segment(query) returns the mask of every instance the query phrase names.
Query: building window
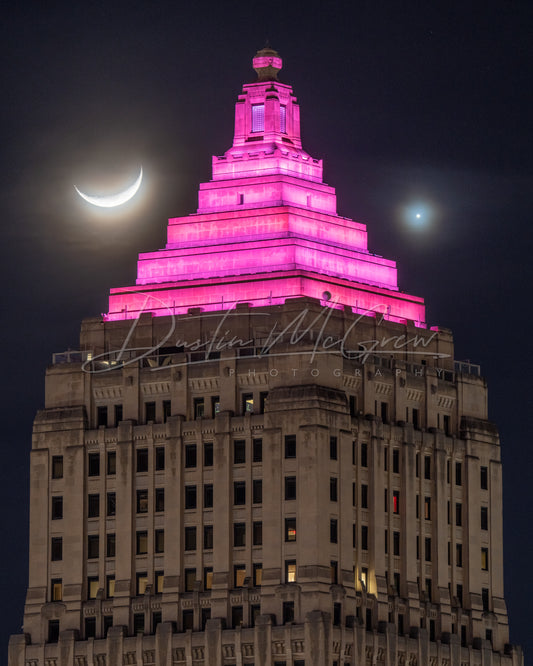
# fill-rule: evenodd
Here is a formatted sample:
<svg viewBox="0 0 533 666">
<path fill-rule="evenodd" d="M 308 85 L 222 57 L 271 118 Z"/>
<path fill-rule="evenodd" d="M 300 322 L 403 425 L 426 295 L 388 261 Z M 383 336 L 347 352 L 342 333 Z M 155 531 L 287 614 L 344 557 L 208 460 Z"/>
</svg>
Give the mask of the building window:
<svg viewBox="0 0 533 666">
<path fill-rule="evenodd" d="M 246 502 L 246 485 L 245 481 L 237 481 L 233 483 L 234 487 L 234 505 L 244 505 Z"/>
<path fill-rule="evenodd" d="M 280 105 L 280 133 L 287 133 L 286 130 L 286 106 L 284 105 Z"/>
<path fill-rule="evenodd" d="M 296 435 L 285 435 L 285 459 L 296 458 Z"/>
<path fill-rule="evenodd" d="M 197 489 L 196 485 L 185 485 L 185 509 L 189 510 L 190 509 L 196 509 L 197 505 Z"/>
<path fill-rule="evenodd" d="M 48 620 L 48 643 L 57 643 L 59 639 L 60 627 L 60 620 Z"/>
<path fill-rule="evenodd" d="M 296 560 L 285 560 L 285 583 L 291 583 L 296 581 Z"/>
<path fill-rule="evenodd" d="M 458 543 L 457 545 L 456 543 L 456 566 L 460 568 L 462 567 L 462 544 Z"/>
<path fill-rule="evenodd" d="M 258 479 L 253 479 L 253 502 L 255 504 L 262 504 L 262 480 Z"/>
<path fill-rule="evenodd" d="M 148 550 L 148 535 L 147 531 L 137 531 L 136 536 L 136 554 L 139 555 L 147 554 Z"/>
<path fill-rule="evenodd" d="M 368 467 L 368 446 L 366 443 L 362 443 L 360 449 L 361 467 L 365 467 L 364 468 Z"/>
<path fill-rule="evenodd" d="M 444 415 L 443 418 L 444 431 L 446 436 L 450 436 L 451 432 L 451 420 L 449 415 Z"/>
<path fill-rule="evenodd" d="M 110 476 L 116 475 L 116 451 L 109 451 L 107 454 L 107 474 Z"/>
<path fill-rule="evenodd" d="M 185 468 L 195 468 L 197 465 L 197 448 L 195 444 L 187 444 L 185 447 Z"/>
<path fill-rule="evenodd" d="M 480 485 L 481 489 L 487 490 L 488 488 L 488 468 L 485 466 L 481 466 L 480 469 Z"/>
<path fill-rule="evenodd" d="M 337 543 L 338 539 L 338 522 L 336 518 L 331 518 L 329 522 L 329 539 L 330 543 Z"/>
<path fill-rule="evenodd" d="M 145 422 L 147 423 L 156 421 L 156 403 L 154 402 L 146 402 L 145 405 Z"/>
<path fill-rule="evenodd" d="M 87 548 L 87 555 L 88 559 L 97 559 L 99 556 L 99 535 L 88 535 Z"/>
<path fill-rule="evenodd" d="M 245 440 L 234 440 L 234 464 L 244 464 L 246 461 L 246 444 Z"/>
<path fill-rule="evenodd" d="M 185 551 L 192 551 L 196 550 L 196 526 L 185 526 Z"/>
<path fill-rule="evenodd" d="M 338 500 L 338 482 L 337 478 L 331 476 L 330 481 L 330 501 L 335 502 L 339 501 Z"/>
<path fill-rule="evenodd" d="M 148 583 L 148 578 L 146 572 L 138 572 L 136 575 L 136 595 L 139 596 L 144 594 L 146 590 Z"/>
<path fill-rule="evenodd" d="M 243 625 L 243 606 L 232 606 L 231 611 L 231 622 L 234 629 Z"/>
<path fill-rule="evenodd" d="M 424 514 L 425 520 L 431 520 L 431 498 L 429 497 L 425 497 L 424 500 Z M 417 498 L 419 497 L 418 495 Z"/>
<path fill-rule="evenodd" d="M 393 449 L 392 456 L 393 469 L 393 473 L 399 473 L 399 450 L 397 449 Z"/>
<path fill-rule="evenodd" d="M 146 489 L 136 490 L 136 511 L 138 514 L 147 513 L 148 511 L 148 490 Z"/>
<path fill-rule="evenodd" d="M 383 459 L 384 472 L 388 470 L 388 448 L 386 445 L 384 448 Z"/>
<path fill-rule="evenodd" d="M 136 472 L 141 473 L 148 472 L 148 448 L 136 449 Z"/>
<path fill-rule="evenodd" d="M 92 576 L 87 578 L 87 594 L 89 599 L 95 599 L 97 596 L 99 588 L 99 580 L 97 576 Z"/>
<path fill-rule="evenodd" d="M 52 478 L 55 479 L 63 478 L 63 456 L 52 456 Z"/>
<path fill-rule="evenodd" d="M 154 539 L 154 545 L 155 553 L 164 553 L 164 529 L 159 529 L 155 530 Z"/>
<path fill-rule="evenodd" d="M 152 613 L 152 633 L 154 634 L 156 633 L 157 627 L 162 621 L 162 612 L 160 611 L 155 611 L 153 612 Z"/>
<path fill-rule="evenodd" d="M 399 514 L 400 510 L 400 492 L 394 489 L 393 494 L 393 513 L 395 514 Z"/>
<path fill-rule="evenodd" d="M 133 635 L 144 633 L 145 625 L 145 618 L 144 613 L 134 613 L 133 618 Z"/>
<path fill-rule="evenodd" d="M 204 467 L 212 467 L 213 465 L 213 443 L 211 442 L 207 442 L 205 443 L 204 444 Z"/>
<path fill-rule="evenodd" d="M 245 523 L 234 523 L 233 528 L 233 543 L 234 547 L 244 547 L 246 538 L 246 527 Z"/>
<path fill-rule="evenodd" d="M 367 590 L 368 586 L 368 578 L 369 580 L 368 572 L 368 568 L 366 567 L 362 567 L 360 577 L 360 582 L 361 582 L 364 589 Z"/>
<path fill-rule="evenodd" d="M 268 397 L 268 392 L 260 392 L 259 399 L 260 397 L 260 405 L 259 414 L 263 414 L 265 410 L 266 400 Z"/>
<path fill-rule="evenodd" d="M 109 630 L 113 625 L 113 616 L 111 615 L 104 615 L 103 618 L 103 638 L 107 638 Z"/>
<path fill-rule="evenodd" d="M 234 588 L 243 587 L 246 576 L 246 568 L 244 564 L 238 564 L 234 566 Z"/>
<path fill-rule="evenodd" d="M 88 518 L 94 518 L 99 517 L 99 494 L 89 494 L 88 497 Z"/>
<path fill-rule="evenodd" d="M 368 549 L 368 526 L 362 524 L 361 529 L 361 549 L 365 551 L 369 550 Z"/>
<path fill-rule="evenodd" d="M 262 564 L 258 563 L 254 563 L 253 566 L 253 583 L 254 587 L 258 587 L 261 586 L 262 582 Z"/>
<path fill-rule="evenodd" d="M 420 425 L 419 414 L 419 409 L 415 408 L 413 408 L 412 413 L 412 420 L 414 429 L 419 429 Z"/>
<path fill-rule="evenodd" d="M 286 602 L 283 602 L 282 609 L 282 617 L 283 625 L 294 621 L 294 602 L 290 601 Z"/>
<path fill-rule="evenodd" d="M 420 470 L 420 455 L 421 454 L 417 453 L 415 459 L 415 468 L 416 478 L 419 478 Z"/>
<path fill-rule="evenodd" d="M 482 506 L 480 510 L 480 522 L 481 530 L 488 530 L 488 507 Z"/>
<path fill-rule="evenodd" d="M 460 606 L 462 607 L 463 603 L 463 585 L 461 584 L 457 584 L 456 589 L 456 596 Z"/>
<path fill-rule="evenodd" d="M 213 506 L 213 485 L 211 484 L 205 484 L 204 487 L 204 508 L 212 508 Z"/>
<path fill-rule="evenodd" d="M 104 426 L 105 428 L 108 424 L 108 413 L 107 406 L 98 406 L 97 409 L 97 426 L 99 427 Z"/>
<path fill-rule="evenodd" d="M 262 462 L 262 439 L 256 438 L 257 439 L 253 439 L 253 455 L 252 459 L 254 463 L 257 462 Z"/>
<path fill-rule="evenodd" d="M 162 571 L 155 571 L 154 576 L 155 576 L 156 590 L 155 590 L 157 594 L 161 594 L 163 592 L 164 582 L 164 572 Z"/>
<path fill-rule="evenodd" d="M 262 545 L 262 521 L 254 521 L 253 524 L 253 544 L 254 546 L 258 546 Z"/>
<path fill-rule="evenodd" d="M 361 508 L 367 509 L 368 507 L 368 485 L 362 483 L 361 488 Z"/>
<path fill-rule="evenodd" d="M 194 590 L 194 586 L 196 581 L 196 568 L 186 568 L 184 574 L 185 572 L 185 591 L 190 592 Z"/>
<path fill-rule="evenodd" d="M 165 492 L 164 488 L 155 488 L 155 512 L 160 512 L 164 511 L 165 507 Z"/>
<path fill-rule="evenodd" d="M 394 530 L 393 535 L 393 555 L 396 556 L 400 556 L 400 533 Z"/>
<path fill-rule="evenodd" d="M 285 500 L 291 501 L 296 499 L 296 476 L 289 476 L 285 478 Z"/>
<path fill-rule="evenodd" d="M 424 459 L 424 478 L 428 480 L 432 479 L 431 478 L 431 457 L 429 456 L 425 456 Z"/>
<path fill-rule="evenodd" d="M 115 405 L 114 406 L 114 422 L 115 426 L 119 426 L 118 425 L 123 419 L 123 408 L 122 404 L 117 404 Z"/>
<path fill-rule="evenodd" d="M 116 537 L 114 533 L 111 533 L 106 535 L 106 557 L 110 558 L 115 557 L 116 553 Z"/>
<path fill-rule="evenodd" d="M 426 578 L 425 581 L 425 592 L 427 600 L 431 602 L 432 600 L 432 581 L 430 578 Z"/>
<path fill-rule="evenodd" d="M 489 609 L 489 589 L 487 588 L 482 588 L 482 597 L 483 611 L 488 613 Z"/>
<path fill-rule="evenodd" d="M 204 550 L 213 550 L 213 525 L 204 525 L 203 532 L 203 546 Z"/>
<path fill-rule="evenodd" d="M 162 402 L 163 414 L 163 422 L 166 423 L 171 415 L 171 400 L 165 400 Z"/>
<path fill-rule="evenodd" d="M 384 490 L 384 512 L 387 513 L 388 513 L 388 507 L 389 509 L 388 502 L 388 490 L 386 487 Z M 417 516 L 418 518 L 418 513 Z"/>
<path fill-rule="evenodd" d="M 431 545 L 431 538 L 426 536 L 425 541 L 425 561 L 427 562 L 431 562 L 432 558 Z"/>
<path fill-rule="evenodd" d="M 252 414 L 254 411 L 254 399 L 252 393 L 246 393 L 242 395 L 242 414 L 248 414 L 246 413 Z"/>
<path fill-rule="evenodd" d="M 338 562 L 336 561 L 330 561 L 330 578 L 331 584 L 338 584 Z"/>
<path fill-rule="evenodd" d="M 100 453 L 88 453 L 88 476 L 100 476 Z"/>
<path fill-rule="evenodd" d="M 462 503 L 456 503 L 456 526 L 462 526 Z"/>
<path fill-rule="evenodd" d="M 212 589 L 213 569 L 212 567 L 205 567 L 204 570 L 204 590 L 208 590 Z"/>
<path fill-rule="evenodd" d="M 290 518 L 285 518 L 285 541 L 287 542 L 296 541 L 296 520 L 295 516 Z"/>
<path fill-rule="evenodd" d="M 416 537 L 416 559 L 419 560 L 420 558 L 420 538 L 418 534 Z"/>
<path fill-rule="evenodd" d="M 155 471 L 161 471 L 165 469 L 165 447 L 155 447 Z"/>
<path fill-rule="evenodd" d="M 386 528 L 384 531 L 384 550 L 385 554 L 388 554 L 388 531 Z"/>
<path fill-rule="evenodd" d="M 333 460 L 337 460 L 338 455 L 337 438 L 336 436 L 330 436 L 330 459 Z"/>
<path fill-rule="evenodd" d="M 458 487 L 462 485 L 462 466 L 461 462 L 456 462 L 455 467 L 455 483 Z"/>
<path fill-rule="evenodd" d="M 252 132 L 264 132 L 265 106 L 264 104 L 257 104 L 252 106 Z"/>
<path fill-rule="evenodd" d="M 489 570 L 488 569 L 488 548 L 484 547 L 482 548 L 481 549 L 481 569 L 485 571 Z"/>
<path fill-rule="evenodd" d="M 62 550 L 63 542 L 62 537 L 51 537 L 51 561 L 61 561 L 63 558 L 63 548 Z"/>
<path fill-rule="evenodd" d="M 212 396 L 211 399 L 211 413 L 213 419 L 220 411 L 220 397 L 218 396 Z"/>
<path fill-rule="evenodd" d="M 51 502 L 51 520 L 63 519 L 63 496 L 53 496 Z"/>
<path fill-rule="evenodd" d="M 182 621 L 183 631 L 185 632 L 189 630 L 193 631 L 194 625 L 194 610 L 190 609 L 182 610 Z"/>
<path fill-rule="evenodd" d="M 62 601 L 62 579 L 51 579 L 51 602 L 58 601 Z"/>
<path fill-rule="evenodd" d="M 115 593 L 115 576 L 113 575 L 107 575 L 106 578 L 106 598 L 110 598 L 114 597 Z"/>
<path fill-rule="evenodd" d="M 194 419 L 200 419 L 204 417 L 205 409 L 204 398 L 194 398 L 193 404 L 194 410 Z"/>
<path fill-rule="evenodd" d="M 85 638 L 87 639 L 96 637 L 96 617 L 86 617 L 84 622 L 85 628 Z"/>
</svg>

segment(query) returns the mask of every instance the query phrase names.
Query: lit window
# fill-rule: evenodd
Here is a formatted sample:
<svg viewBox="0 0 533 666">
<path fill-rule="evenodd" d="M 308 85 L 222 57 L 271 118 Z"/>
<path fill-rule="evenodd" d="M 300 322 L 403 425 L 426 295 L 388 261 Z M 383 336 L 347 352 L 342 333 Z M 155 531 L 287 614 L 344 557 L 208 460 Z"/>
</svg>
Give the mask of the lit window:
<svg viewBox="0 0 533 666">
<path fill-rule="evenodd" d="M 255 105 L 252 105 L 252 132 L 264 132 L 264 124 L 265 108 L 264 104 L 259 104 Z"/>
<path fill-rule="evenodd" d="M 234 566 L 234 587 L 236 588 L 244 586 L 244 582 L 246 577 L 246 568 L 244 564 L 238 564 Z"/>
<path fill-rule="evenodd" d="M 368 587 L 368 570 L 365 566 L 361 569 L 360 580 L 365 589 L 369 588 Z"/>
<path fill-rule="evenodd" d="M 87 582 L 87 593 L 89 599 L 95 599 L 97 595 L 99 587 L 99 582 L 98 577 L 88 577 Z"/>
<path fill-rule="evenodd" d="M 138 555 L 147 554 L 148 548 L 148 535 L 147 531 L 138 531 L 136 534 L 136 554 Z"/>
<path fill-rule="evenodd" d="M 146 588 L 148 584 L 148 578 L 146 572 L 140 572 L 136 574 L 136 592 L 137 596 L 142 595 L 145 593 Z"/>
<path fill-rule="evenodd" d="M 285 580 L 288 584 L 296 581 L 296 561 L 292 560 L 287 560 L 285 563 Z"/>
<path fill-rule="evenodd" d="M 136 490 L 136 509 L 137 513 L 148 513 L 148 490 L 146 489 Z"/>
<path fill-rule="evenodd" d="M 52 579 L 51 584 L 51 601 L 62 601 L 62 579 Z"/>
<path fill-rule="evenodd" d="M 482 570 L 487 571 L 488 569 L 488 548 L 481 548 L 481 566 Z"/>
<path fill-rule="evenodd" d="M 424 507 L 425 519 L 427 520 L 431 520 L 431 498 L 429 497 L 425 497 L 424 502 Z"/>
<path fill-rule="evenodd" d="M 254 401 L 252 393 L 247 393 L 242 395 L 242 414 L 250 413 L 250 414 L 254 412 Z"/>
<path fill-rule="evenodd" d="M 219 396 L 212 396 L 211 399 L 211 407 L 212 417 L 214 418 L 220 411 L 220 400 Z"/>
<path fill-rule="evenodd" d="M 286 106 L 282 105 L 280 107 L 280 132 L 282 133 L 286 133 Z"/>
<path fill-rule="evenodd" d="M 288 542 L 292 541 L 296 541 L 296 518 L 285 518 L 285 541 Z"/>
<path fill-rule="evenodd" d="M 253 584 L 256 588 L 257 587 L 261 586 L 262 582 L 262 564 L 253 563 Z"/>
<path fill-rule="evenodd" d="M 156 571 L 154 575 L 155 575 L 156 589 L 156 593 L 159 594 L 163 592 L 164 580 L 164 572 L 162 571 Z"/>
<path fill-rule="evenodd" d="M 212 588 L 213 571 L 213 567 L 205 567 L 204 570 L 204 590 L 208 590 Z"/>
<path fill-rule="evenodd" d="M 115 591 L 115 576 L 113 575 L 108 575 L 106 578 L 106 594 L 107 598 L 111 598 L 114 597 Z"/>
<path fill-rule="evenodd" d="M 394 492 L 393 490 L 393 513 L 398 514 L 400 509 L 399 504 L 400 495 L 399 491 L 395 490 Z"/>
</svg>

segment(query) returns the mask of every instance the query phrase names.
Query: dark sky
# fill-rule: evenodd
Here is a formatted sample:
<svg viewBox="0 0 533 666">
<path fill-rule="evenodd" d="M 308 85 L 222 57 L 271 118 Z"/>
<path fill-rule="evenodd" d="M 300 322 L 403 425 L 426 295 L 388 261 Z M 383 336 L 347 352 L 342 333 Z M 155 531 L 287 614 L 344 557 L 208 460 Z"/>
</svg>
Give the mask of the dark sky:
<svg viewBox="0 0 533 666">
<path fill-rule="evenodd" d="M 7 654 L 8 634 L 20 631 L 27 575 L 28 467 L 33 415 L 43 405 L 45 368 L 53 352 L 77 347 L 80 319 L 106 311 L 108 288 L 134 283 L 137 253 L 163 246 L 167 218 L 195 211 L 198 182 L 209 179 L 211 155 L 223 153 L 231 144 L 234 102 L 243 82 L 254 80 L 250 59 L 267 38 L 285 60 L 280 79 L 293 85 L 301 106 L 303 143 L 308 153 L 325 160 L 325 181 L 337 188 L 339 213 L 367 224 L 371 251 L 398 260 L 401 289 L 426 297 L 429 323 L 454 329 L 457 357 L 479 363 L 489 383 L 491 419 L 500 426 L 504 466 L 505 580 L 512 640 L 527 649 L 526 663 L 533 664 L 533 613 L 531 489 L 533 480 L 531 315 L 533 194 L 532 61 L 533 3 L 515 0 L 476 2 L 245 2 L 193 3 L 161 1 L 23 2 L 4 6 L 0 31 L 2 50 L 1 158 L 3 379 L 2 386 L 2 498 L 3 514 L 1 652 Z M 97 187 L 112 177 L 131 181 L 142 163 L 147 196 L 118 215 L 95 215 L 75 194 L 73 184 Z M 425 231 L 408 229 L 399 210 L 415 200 L 431 204 L 434 224 Z"/>
</svg>

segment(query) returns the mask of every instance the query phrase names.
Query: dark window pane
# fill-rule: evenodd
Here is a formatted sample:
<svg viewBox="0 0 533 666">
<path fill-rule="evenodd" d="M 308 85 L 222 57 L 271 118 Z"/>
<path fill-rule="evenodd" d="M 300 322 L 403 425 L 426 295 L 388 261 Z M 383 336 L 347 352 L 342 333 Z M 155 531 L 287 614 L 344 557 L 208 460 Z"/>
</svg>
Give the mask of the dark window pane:
<svg viewBox="0 0 533 666">
<path fill-rule="evenodd" d="M 212 467 L 213 465 L 213 443 L 207 441 L 204 445 L 204 466 L 207 467 Z"/>
<path fill-rule="evenodd" d="M 154 402 L 148 402 L 146 403 L 145 404 L 145 422 L 147 423 L 151 421 L 154 422 L 156 421 L 156 403 Z"/>
<path fill-rule="evenodd" d="M 296 435 L 285 435 L 285 458 L 296 458 Z"/>
<path fill-rule="evenodd" d="M 88 476 L 99 476 L 100 472 L 100 453 L 88 453 Z"/>
<path fill-rule="evenodd" d="M 156 447 L 155 452 L 155 471 L 161 471 L 165 469 L 165 447 Z"/>
<path fill-rule="evenodd" d="M 52 456 L 52 478 L 55 479 L 63 478 L 63 456 Z"/>
<path fill-rule="evenodd" d="M 136 471 L 140 473 L 147 472 L 148 470 L 148 451 L 147 447 L 142 449 L 137 449 L 136 454 Z"/>
<path fill-rule="evenodd" d="M 186 526 L 185 529 L 185 550 L 187 551 L 196 550 L 196 526 Z"/>
<path fill-rule="evenodd" d="M 212 508 L 213 506 L 213 485 L 211 484 L 205 484 L 204 487 L 204 508 Z"/>
<path fill-rule="evenodd" d="M 158 512 L 164 511 L 165 507 L 165 493 L 164 488 L 155 488 L 155 511 Z"/>
<path fill-rule="evenodd" d="M 189 485 L 185 487 L 185 509 L 196 509 L 197 505 L 197 489 L 196 485 Z"/>
<path fill-rule="evenodd" d="M 289 476 L 285 478 L 285 500 L 296 500 L 296 476 Z"/>
<path fill-rule="evenodd" d="M 246 444 L 245 440 L 234 440 L 234 464 L 244 464 L 246 457 Z"/>
<path fill-rule="evenodd" d="M 197 448 L 195 444 L 189 444 L 185 446 L 185 468 L 192 468 L 196 467 L 197 463 Z"/>
<path fill-rule="evenodd" d="M 253 439 L 253 462 L 262 462 L 262 439 L 256 438 L 258 439 Z"/>
</svg>

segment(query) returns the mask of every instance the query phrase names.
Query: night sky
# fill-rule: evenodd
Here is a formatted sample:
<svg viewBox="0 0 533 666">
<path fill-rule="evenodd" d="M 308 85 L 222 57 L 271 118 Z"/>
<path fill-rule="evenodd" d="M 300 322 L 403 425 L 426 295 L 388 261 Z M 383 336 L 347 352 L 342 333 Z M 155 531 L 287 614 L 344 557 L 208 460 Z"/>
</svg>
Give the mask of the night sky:
<svg viewBox="0 0 533 666">
<path fill-rule="evenodd" d="M 426 298 L 429 323 L 454 330 L 457 358 L 479 363 L 489 384 L 490 418 L 500 426 L 504 475 L 505 581 L 512 640 L 526 649 L 526 664 L 533 664 L 533 605 L 531 487 L 533 482 L 531 309 L 533 197 L 533 2 L 510 0 L 479 2 L 233 2 L 53 2 L 22 2 L 4 5 L 0 30 L 3 55 L 1 120 L 2 328 L 2 483 L 3 529 L 0 663 L 6 663 L 8 634 L 20 632 L 27 575 L 28 485 L 32 419 L 44 400 L 44 372 L 53 352 L 78 348 L 80 320 L 106 311 L 108 288 L 135 283 L 137 253 L 164 246 L 167 218 L 195 212 L 198 183 L 210 179 L 211 154 L 222 154 L 232 143 L 234 103 L 243 83 L 254 79 L 250 58 L 268 40 L 285 61 L 279 79 L 292 85 L 301 105 L 303 146 L 313 157 L 324 158 L 324 180 L 337 188 L 339 213 L 368 225 L 370 250 L 398 261 L 400 288 Z M 98 213 L 76 195 L 74 184 L 91 191 L 133 181 L 142 163 L 146 176 L 139 196 L 118 212 Z M 413 203 L 432 215 L 428 227 L 411 228 L 401 212 Z"/>
</svg>

